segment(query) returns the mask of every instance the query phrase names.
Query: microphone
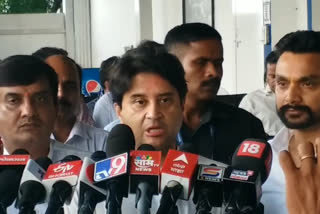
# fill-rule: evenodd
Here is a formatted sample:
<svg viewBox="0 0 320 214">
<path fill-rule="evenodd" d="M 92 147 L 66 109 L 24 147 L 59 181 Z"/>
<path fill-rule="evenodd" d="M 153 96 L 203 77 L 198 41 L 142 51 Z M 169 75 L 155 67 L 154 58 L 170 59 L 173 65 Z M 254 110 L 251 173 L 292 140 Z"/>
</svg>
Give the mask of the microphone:
<svg viewBox="0 0 320 214">
<path fill-rule="evenodd" d="M 21 184 L 19 189 L 18 196 L 16 202 L 15 207 L 19 209 L 20 214 L 30 214 L 34 212 L 34 208 L 36 204 L 44 203 L 46 196 L 46 191 L 44 187 L 41 182 L 44 175 L 47 169 L 52 162 L 48 157 L 42 157 L 35 160 L 30 159 L 27 164 L 24 170 L 21 180 Z"/>
<path fill-rule="evenodd" d="M 148 144 L 142 144 L 137 150 L 131 151 L 130 158 L 130 193 L 136 193 L 136 202 L 135 206 L 138 214 L 149 214 L 152 200 L 152 196 L 159 193 L 159 181 L 160 173 L 161 155 L 161 151 L 155 151 L 154 147 Z"/>
<path fill-rule="evenodd" d="M 82 161 L 78 157 L 71 155 L 72 156 L 67 156 L 62 160 L 58 163 L 52 164 L 49 166 L 47 171 L 44 176 L 43 180 L 43 184 L 46 188 L 46 191 L 51 193 L 47 199 L 48 203 L 48 207 L 45 214 L 55 214 L 62 208 L 64 203 L 69 204 L 71 200 L 73 191 L 72 187 L 76 186 L 78 178 L 82 165 Z M 67 162 L 64 161 L 67 160 Z"/>
<path fill-rule="evenodd" d="M 237 148 L 232 158 L 232 165 L 226 169 L 224 177 L 225 184 L 226 213 L 244 213 L 252 211 L 258 208 L 262 194 L 261 186 L 268 176 L 271 168 L 272 160 L 272 153 L 271 146 L 265 140 L 255 139 L 246 139 Z"/>
<path fill-rule="evenodd" d="M 91 156 L 91 158 L 85 157 L 83 163 L 79 178 L 79 185 L 80 193 L 78 207 L 79 207 L 78 212 L 78 214 L 92 214 L 94 211 L 97 203 L 101 202 L 101 201 L 105 200 L 106 196 L 106 190 L 103 189 L 98 187 L 93 184 L 94 168 L 95 162 L 106 158 L 106 153 L 102 151 L 95 151 Z"/>
<path fill-rule="evenodd" d="M 18 193 L 19 186 L 24 168 L 30 157 L 28 151 L 21 149 L 17 149 L 10 155 L 0 155 L 0 209 L 0 213 L 6 213 L 6 208 L 12 204 L 16 198 Z"/>
<path fill-rule="evenodd" d="M 211 213 L 212 207 L 221 207 L 223 199 L 223 177 L 225 169 L 224 167 L 220 167 L 215 165 L 199 165 L 198 170 L 197 176 L 194 189 L 194 194 L 193 201 L 196 206 L 196 214 L 207 214 Z"/>
<path fill-rule="evenodd" d="M 198 160 L 198 155 L 190 153 L 173 150 L 170 149 L 164 162 L 161 173 L 161 185 L 162 197 L 160 201 L 160 205 L 158 209 L 157 214 L 168 213 L 168 210 L 172 210 L 172 212 L 176 212 L 176 202 L 178 198 L 188 200 L 192 189 L 192 183 L 194 175 L 196 171 Z"/>
<path fill-rule="evenodd" d="M 94 178 L 95 184 L 102 188 L 106 189 L 106 203 L 107 213 L 111 214 L 116 213 L 121 213 L 121 209 L 122 201 L 123 197 L 128 197 L 128 190 L 129 178 L 128 174 L 129 168 L 129 154 L 130 150 L 134 150 L 135 144 L 134 136 L 132 131 L 130 127 L 124 124 L 117 124 L 111 131 L 108 137 L 107 142 L 107 157 L 109 158 L 95 163 Z"/>
</svg>

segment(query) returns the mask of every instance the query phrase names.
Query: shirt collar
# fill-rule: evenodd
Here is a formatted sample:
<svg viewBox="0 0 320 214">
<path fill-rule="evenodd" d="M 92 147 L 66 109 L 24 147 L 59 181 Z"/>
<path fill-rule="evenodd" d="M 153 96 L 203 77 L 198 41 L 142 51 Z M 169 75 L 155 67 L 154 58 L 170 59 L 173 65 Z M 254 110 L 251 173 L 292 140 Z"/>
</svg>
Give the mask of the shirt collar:
<svg viewBox="0 0 320 214">
<path fill-rule="evenodd" d="M 266 96 L 273 95 L 274 93 L 271 89 L 269 85 L 267 84 L 266 83 L 265 90 L 264 91 Z"/>
<path fill-rule="evenodd" d="M 292 130 L 288 129 L 287 127 L 283 127 L 273 139 L 269 141 L 275 151 L 278 153 L 281 151 L 286 150 L 288 150 L 289 142 L 290 139 L 293 135 Z"/>
<path fill-rule="evenodd" d="M 85 126 L 83 122 L 77 120 L 71 130 L 67 139 L 64 143 L 68 142 L 71 139 L 75 136 L 78 136 L 82 138 L 88 138 L 88 136 L 84 133 L 87 133 L 87 128 L 83 126 Z M 51 134 L 51 139 L 55 139 L 54 134 Z"/>
<path fill-rule="evenodd" d="M 71 131 L 67 140 L 67 141 L 75 136 L 80 136 L 82 138 L 87 138 L 85 134 L 86 132 L 86 130 L 82 122 L 78 121 L 76 121 Z"/>
</svg>

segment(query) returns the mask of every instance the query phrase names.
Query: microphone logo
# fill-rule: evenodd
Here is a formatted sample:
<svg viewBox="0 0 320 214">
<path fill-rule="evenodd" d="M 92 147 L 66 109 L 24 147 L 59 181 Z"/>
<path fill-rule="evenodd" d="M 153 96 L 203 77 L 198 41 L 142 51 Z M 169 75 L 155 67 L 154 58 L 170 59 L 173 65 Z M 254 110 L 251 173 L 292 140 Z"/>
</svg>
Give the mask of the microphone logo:
<svg viewBox="0 0 320 214">
<path fill-rule="evenodd" d="M 82 165 L 82 161 L 76 160 L 78 161 L 72 161 L 65 163 L 51 164 L 48 169 L 44 177 L 44 179 L 48 179 L 61 178 L 71 176 L 79 175 Z"/>
<path fill-rule="evenodd" d="M 26 165 L 30 157 L 29 155 L 0 155 L 0 165 Z"/>
<path fill-rule="evenodd" d="M 199 171 L 197 179 L 199 180 L 206 181 L 214 182 L 218 182 L 222 181 L 223 176 L 224 168 L 215 166 L 199 165 Z"/>
<path fill-rule="evenodd" d="M 110 158 L 105 160 L 100 161 L 95 163 L 94 177 L 94 181 L 97 182 L 114 177 L 127 173 L 127 167 L 128 157 L 127 153 L 125 153 Z"/>
<path fill-rule="evenodd" d="M 141 174 L 148 173 L 148 175 L 152 174 L 156 175 L 160 173 L 160 172 L 161 152 L 157 151 L 144 151 L 134 150 L 136 151 L 131 151 L 130 155 L 132 160 L 133 160 L 133 164 L 131 161 L 130 168 L 130 174 Z"/>
<path fill-rule="evenodd" d="M 154 161 L 150 155 L 144 155 L 140 156 L 137 156 L 135 160 L 134 159 L 135 166 L 142 169 L 145 168 L 149 168 L 153 166 L 154 166 Z"/>
<path fill-rule="evenodd" d="M 174 162 L 177 161 L 181 161 L 185 163 L 185 164 L 189 164 L 188 163 L 187 159 L 184 153 L 183 154 L 173 160 Z"/>
<path fill-rule="evenodd" d="M 66 172 L 71 170 L 74 166 L 67 163 L 63 163 L 59 165 L 55 168 L 52 170 L 56 173 L 60 173 L 58 172 L 66 173 Z"/>
<path fill-rule="evenodd" d="M 246 141 L 242 143 L 238 151 L 237 156 L 245 156 L 257 158 L 261 159 L 264 150 L 266 146 L 266 144 L 254 141 Z"/>
<path fill-rule="evenodd" d="M 250 170 L 245 171 L 241 170 L 232 170 L 230 177 L 232 179 L 240 180 L 244 181 L 248 181 L 249 177 L 254 175 L 254 171 Z"/>
</svg>

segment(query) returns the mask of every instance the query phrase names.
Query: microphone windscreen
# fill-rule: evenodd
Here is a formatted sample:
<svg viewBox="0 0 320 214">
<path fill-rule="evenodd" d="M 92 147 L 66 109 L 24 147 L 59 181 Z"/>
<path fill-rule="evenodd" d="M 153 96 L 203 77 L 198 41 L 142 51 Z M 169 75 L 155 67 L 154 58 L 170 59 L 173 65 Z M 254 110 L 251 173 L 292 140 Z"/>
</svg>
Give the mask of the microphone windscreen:
<svg viewBox="0 0 320 214">
<path fill-rule="evenodd" d="M 92 154 L 90 158 L 94 161 L 96 162 L 107 158 L 106 152 L 102 151 L 96 151 L 93 153 Z"/>
<path fill-rule="evenodd" d="M 17 175 L 17 171 L 14 169 L 6 169 L 0 173 L 0 203 L 5 207 L 7 207 L 11 205 L 17 196 L 19 187 L 20 179 L 21 181 L 21 176 Z"/>
<path fill-rule="evenodd" d="M 117 124 L 111 131 L 108 137 L 107 142 L 107 149 L 106 153 L 108 158 L 124 153 L 131 151 L 129 150 L 134 150 L 135 146 L 135 139 L 132 131 L 130 127 L 124 124 Z"/>
<path fill-rule="evenodd" d="M 82 159 L 77 156 L 73 155 L 67 155 L 69 156 L 65 156 L 61 161 L 58 162 L 62 162 L 60 163 L 75 161 L 80 160 Z"/>
<path fill-rule="evenodd" d="M 53 164 L 52 163 L 52 160 L 50 158 L 46 157 L 41 157 L 37 159 L 34 161 L 46 171 L 48 169 L 49 165 Z"/>
<path fill-rule="evenodd" d="M 155 151 L 155 149 L 152 145 L 148 144 L 143 144 L 139 146 L 138 150 L 143 151 Z"/>
<path fill-rule="evenodd" d="M 16 155 L 28 155 L 29 153 L 27 150 L 23 149 L 17 149 L 11 154 Z"/>
<path fill-rule="evenodd" d="M 244 170 L 252 170 L 256 172 L 260 172 L 262 184 L 268 178 L 271 167 L 272 161 L 272 150 L 270 144 L 264 140 L 258 139 L 246 139 L 239 145 L 234 154 L 232 158 L 232 162 L 231 166 L 234 168 Z"/>
<path fill-rule="evenodd" d="M 39 182 L 34 180 L 28 180 L 24 182 L 23 182 L 20 187 L 19 190 L 19 200 L 17 200 L 16 205 L 17 208 L 21 208 L 19 207 L 30 204 L 34 205 L 38 203 L 40 203 L 44 201 L 46 197 L 46 190 L 44 186 Z"/>
</svg>

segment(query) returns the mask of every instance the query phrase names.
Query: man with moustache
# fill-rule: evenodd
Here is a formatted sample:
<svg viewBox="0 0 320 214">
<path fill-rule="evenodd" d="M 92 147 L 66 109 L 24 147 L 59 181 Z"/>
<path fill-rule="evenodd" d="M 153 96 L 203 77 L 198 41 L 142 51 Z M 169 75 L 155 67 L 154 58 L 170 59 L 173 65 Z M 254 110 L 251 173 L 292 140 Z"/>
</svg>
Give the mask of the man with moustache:
<svg viewBox="0 0 320 214">
<path fill-rule="evenodd" d="M 81 121 L 77 120 L 77 115 L 79 114 L 81 102 L 81 91 L 80 87 L 81 79 L 81 74 L 75 62 L 69 57 L 62 55 L 53 55 L 45 59 L 45 62 L 54 69 L 58 76 L 58 109 L 57 118 L 54 126 L 53 137 L 58 141 L 75 147 L 82 150 L 92 152 L 99 150 L 106 151 L 106 141 L 108 133 L 106 131 L 88 125 Z"/>
<path fill-rule="evenodd" d="M 280 56 L 276 68 L 276 91 L 275 89 L 277 110 L 279 117 L 286 127 L 282 128 L 270 143 L 273 151 L 273 162 L 269 178 L 263 186 L 263 191 L 262 200 L 265 206 L 265 214 L 284 214 L 294 209 L 295 203 L 289 203 L 290 207 L 286 208 L 285 196 L 295 191 L 285 190 L 285 186 L 287 185 L 283 171 L 280 166 L 279 161 L 279 154 L 284 150 L 288 151 L 295 167 L 300 169 L 304 176 L 309 177 L 313 174 L 310 171 L 310 163 L 315 162 L 315 154 L 319 148 L 317 147 L 316 138 L 320 137 L 320 36 L 319 32 L 307 31 L 297 31 L 288 36 L 276 53 Z M 315 191 L 309 188 L 310 193 L 308 197 L 316 197 Z M 313 198 L 304 197 L 302 203 L 309 203 Z M 312 144 L 315 149 L 307 149 L 306 144 Z M 280 156 L 283 162 L 283 157 Z"/>
<path fill-rule="evenodd" d="M 0 133 L 3 144 L 3 154 L 6 155 L 12 154 L 16 149 L 23 149 L 29 152 L 32 159 L 48 156 L 54 162 L 61 160 L 66 156 L 72 154 L 82 158 L 89 155 L 88 153 L 77 149 L 71 146 L 62 144 L 50 138 L 53 128 L 57 113 L 57 103 L 58 81 L 57 75 L 52 68 L 42 61 L 35 57 L 24 55 L 16 55 L 7 58 L 0 62 Z M 46 209 L 47 204 L 42 204 L 35 207 L 35 213 L 44 213 Z M 14 214 L 20 212 L 12 205 L 7 209 L 7 213 Z"/>
<path fill-rule="evenodd" d="M 261 122 L 251 114 L 241 109 L 217 102 L 214 99 L 219 89 L 223 71 L 222 64 L 224 59 L 223 54 L 222 39 L 219 33 L 213 28 L 208 25 L 201 23 L 190 23 L 180 25 L 175 27 L 168 32 L 165 39 L 165 45 L 168 51 L 177 56 L 183 66 L 188 89 L 186 96 L 183 114 L 183 124 L 177 138 L 179 145 L 191 147 L 191 151 L 215 160 L 230 164 L 232 156 L 235 150 L 240 143 L 247 138 L 254 138 L 267 139 Z"/>
</svg>

